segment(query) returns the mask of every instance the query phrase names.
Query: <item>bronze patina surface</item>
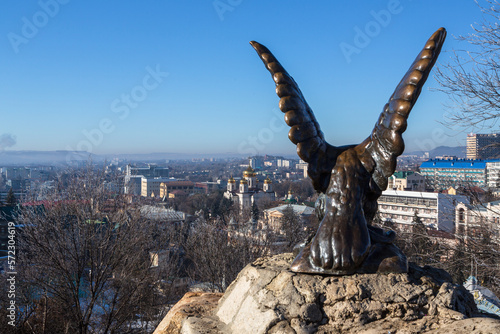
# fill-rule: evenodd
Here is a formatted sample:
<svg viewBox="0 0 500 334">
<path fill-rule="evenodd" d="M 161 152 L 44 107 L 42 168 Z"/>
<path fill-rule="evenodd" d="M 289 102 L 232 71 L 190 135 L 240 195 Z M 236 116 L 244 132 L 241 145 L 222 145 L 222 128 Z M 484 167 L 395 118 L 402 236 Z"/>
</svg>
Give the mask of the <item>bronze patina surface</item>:
<svg viewBox="0 0 500 334">
<path fill-rule="evenodd" d="M 392 242 L 396 236 L 393 231 L 386 232 L 370 224 L 377 210 L 377 200 L 387 185 L 388 177 L 394 173 L 398 156 L 404 151 L 404 143 L 402 137 L 407 125 L 407 119 L 438 56 L 446 36 L 446 29 L 440 28 L 429 39 L 397 87 L 384 108 L 370 136 L 360 144 L 338 147 L 331 145 L 326 142 L 312 111 L 294 80 L 266 47 L 256 42 L 250 42 L 270 72 L 276 84 L 276 92 L 280 98 L 279 107 L 285 114 L 285 121 L 290 127 L 289 138 L 297 147 L 297 152 L 301 159 L 308 163 L 308 173 L 316 190 L 322 194 L 317 203 L 317 209 L 321 223 L 315 236 L 300 252 L 292 264 L 291 269 L 296 272 L 315 273 L 337 275 L 376 272 L 407 272 L 407 259 Z"/>
</svg>

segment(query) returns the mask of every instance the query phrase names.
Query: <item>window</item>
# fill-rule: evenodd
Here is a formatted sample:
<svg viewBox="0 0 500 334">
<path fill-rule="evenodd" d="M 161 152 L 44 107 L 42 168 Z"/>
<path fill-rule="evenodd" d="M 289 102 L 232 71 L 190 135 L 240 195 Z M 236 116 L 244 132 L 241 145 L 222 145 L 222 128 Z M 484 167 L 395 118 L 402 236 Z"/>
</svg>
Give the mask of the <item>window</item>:
<svg viewBox="0 0 500 334">
<path fill-rule="evenodd" d="M 465 218 L 464 209 L 462 208 L 461 207 L 458 211 L 458 224 L 464 224 L 465 222 Z"/>
</svg>

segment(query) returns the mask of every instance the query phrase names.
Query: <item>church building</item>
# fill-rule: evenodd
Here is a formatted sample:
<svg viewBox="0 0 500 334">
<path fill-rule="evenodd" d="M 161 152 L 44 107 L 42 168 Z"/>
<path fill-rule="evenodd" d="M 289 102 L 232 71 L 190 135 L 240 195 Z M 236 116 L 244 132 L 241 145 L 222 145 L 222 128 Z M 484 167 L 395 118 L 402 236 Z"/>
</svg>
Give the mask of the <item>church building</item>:
<svg viewBox="0 0 500 334">
<path fill-rule="evenodd" d="M 262 198 L 266 197 L 273 201 L 275 200 L 275 194 L 272 186 L 272 182 L 269 177 L 265 179 L 262 188 L 260 187 L 254 170 L 250 166 L 243 172 L 243 176 L 237 187 L 236 180 L 232 177 L 228 180 L 227 189 L 223 196 L 239 204 L 241 209 L 246 208 L 250 208 L 254 202 Z"/>
</svg>

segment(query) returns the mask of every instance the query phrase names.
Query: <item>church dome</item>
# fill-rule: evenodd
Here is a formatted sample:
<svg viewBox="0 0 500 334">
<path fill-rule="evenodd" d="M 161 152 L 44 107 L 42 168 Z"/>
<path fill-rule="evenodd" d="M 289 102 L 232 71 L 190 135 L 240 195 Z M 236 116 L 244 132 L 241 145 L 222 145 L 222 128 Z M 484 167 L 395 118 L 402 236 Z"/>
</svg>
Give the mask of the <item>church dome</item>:
<svg viewBox="0 0 500 334">
<path fill-rule="evenodd" d="M 231 178 L 227 181 L 230 183 L 235 183 L 236 182 L 234 178 L 233 177 L 232 175 Z"/>
<path fill-rule="evenodd" d="M 246 177 L 252 177 L 256 176 L 256 174 L 252 167 L 251 166 L 247 166 L 249 167 L 243 172 L 243 176 Z"/>
<path fill-rule="evenodd" d="M 240 184 L 247 184 L 247 180 L 246 179 L 242 179 L 241 181 L 240 179 Z"/>
<path fill-rule="evenodd" d="M 264 184 L 271 184 L 272 182 L 270 178 L 268 177 L 264 180 Z"/>
<path fill-rule="evenodd" d="M 288 192 L 288 194 L 286 200 L 284 202 L 288 204 L 294 204 L 298 203 L 297 198 L 294 198 L 292 190 L 290 189 Z"/>
</svg>

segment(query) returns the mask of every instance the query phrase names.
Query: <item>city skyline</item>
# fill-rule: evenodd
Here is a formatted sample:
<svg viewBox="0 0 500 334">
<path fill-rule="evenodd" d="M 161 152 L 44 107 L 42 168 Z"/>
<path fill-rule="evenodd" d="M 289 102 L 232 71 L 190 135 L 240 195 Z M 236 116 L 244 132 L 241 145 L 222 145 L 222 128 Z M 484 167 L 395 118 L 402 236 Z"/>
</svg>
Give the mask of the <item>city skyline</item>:
<svg viewBox="0 0 500 334">
<path fill-rule="evenodd" d="M 440 61 L 446 64 L 452 49 L 465 48 L 452 37 L 472 32 L 470 25 L 481 20 L 481 10 L 471 1 L 462 3 L 400 0 L 353 3 L 332 3 L 323 1 L 312 4 L 279 1 L 271 3 L 228 0 L 154 3 L 83 2 L 55 0 L 43 0 L 32 3 L 3 3 L 1 9 L 4 16 L 0 22 L 0 55 L 1 59 L 0 104 L 3 125 L 0 129 L 0 150 L 83 150 L 98 154 L 149 153 L 156 152 L 221 154 L 294 154 L 296 148 L 287 138 L 288 129 L 279 110 L 272 80 L 248 42 L 255 39 L 269 48 L 298 83 L 321 125 L 327 141 L 335 145 L 358 143 L 368 136 L 383 107 L 401 78 L 429 36 L 442 25 L 449 33 Z M 428 150 L 441 145 L 456 146 L 465 145 L 466 132 L 457 133 L 441 126 L 447 96 L 431 89 L 437 87 L 433 72 L 408 120 L 409 125 L 404 137 L 408 151 Z"/>
</svg>

